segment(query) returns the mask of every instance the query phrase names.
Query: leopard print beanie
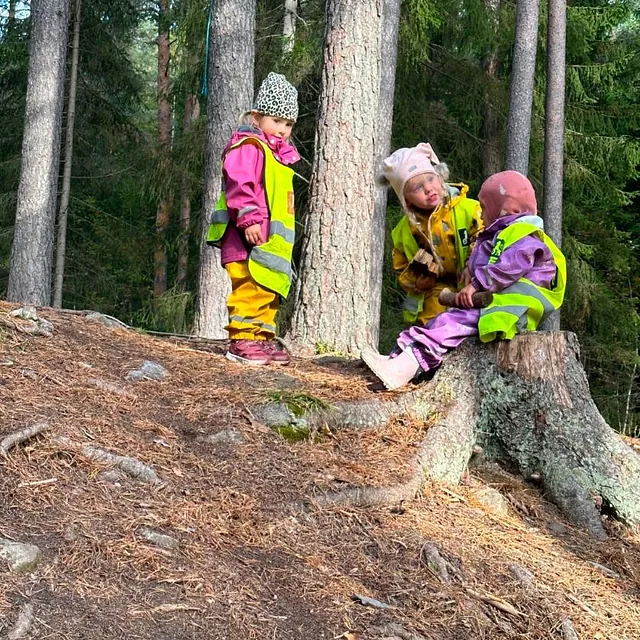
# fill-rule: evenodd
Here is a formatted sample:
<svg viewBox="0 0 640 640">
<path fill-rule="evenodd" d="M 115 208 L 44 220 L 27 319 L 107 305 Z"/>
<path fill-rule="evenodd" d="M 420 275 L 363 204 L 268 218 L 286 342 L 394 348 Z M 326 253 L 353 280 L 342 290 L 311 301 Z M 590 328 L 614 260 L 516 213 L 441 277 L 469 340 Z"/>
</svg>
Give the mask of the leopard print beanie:
<svg viewBox="0 0 640 640">
<path fill-rule="evenodd" d="M 269 116 L 276 117 L 295 122 L 298 116 L 298 93 L 295 87 L 289 83 L 284 75 L 271 72 L 267 76 L 259 88 L 254 107 L 254 110 L 261 114 Z"/>
</svg>

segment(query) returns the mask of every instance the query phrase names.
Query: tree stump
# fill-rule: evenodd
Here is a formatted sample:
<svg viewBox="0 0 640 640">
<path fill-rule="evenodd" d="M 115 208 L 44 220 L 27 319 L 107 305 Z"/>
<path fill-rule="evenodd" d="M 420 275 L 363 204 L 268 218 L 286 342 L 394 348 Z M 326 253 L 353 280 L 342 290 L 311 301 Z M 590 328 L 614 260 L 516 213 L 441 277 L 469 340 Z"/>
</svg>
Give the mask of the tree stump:
<svg viewBox="0 0 640 640">
<path fill-rule="evenodd" d="M 640 457 L 603 419 L 591 397 L 586 376 L 579 359 L 579 346 L 575 335 L 567 332 L 535 332 L 517 336 L 514 340 L 485 344 L 470 339 L 450 354 L 430 382 L 421 384 L 408 395 L 407 411 L 423 417 L 427 411 L 438 413 L 439 419 L 427 432 L 418 449 L 409 480 L 395 487 L 360 487 L 322 496 L 316 502 L 323 504 L 389 504 L 415 496 L 427 478 L 456 484 L 467 467 L 475 446 L 480 444 L 485 457 L 501 462 L 521 473 L 526 479 L 539 478 L 543 490 L 571 521 L 597 538 L 607 537 L 597 508 L 604 508 L 624 523 L 634 527 L 640 525 Z"/>
<path fill-rule="evenodd" d="M 544 490 L 571 520 L 598 538 L 606 536 L 595 504 L 600 503 L 622 521 L 633 526 L 640 525 L 640 457 L 603 419 L 591 397 L 586 376 L 579 360 L 579 344 L 574 334 L 563 332 L 539 332 L 521 335 L 509 342 L 501 342 L 486 347 L 472 342 L 457 357 L 469 358 L 477 391 L 478 413 L 477 429 L 478 439 L 492 457 L 511 463 L 527 478 L 539 472 Z M 444 377 L 454 375 L 459 366 L 453 360 L 442 373 Z"/>
</svg>

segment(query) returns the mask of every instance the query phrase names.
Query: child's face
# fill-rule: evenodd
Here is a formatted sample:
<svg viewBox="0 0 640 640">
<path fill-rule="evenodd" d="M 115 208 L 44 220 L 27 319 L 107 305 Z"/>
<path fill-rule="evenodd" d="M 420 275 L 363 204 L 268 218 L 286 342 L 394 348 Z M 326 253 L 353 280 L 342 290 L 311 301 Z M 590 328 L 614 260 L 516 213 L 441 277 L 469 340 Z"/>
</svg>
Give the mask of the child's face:
<svg viewBox="0 0 640 640">
<path fill-rule="evenodd" d="M 440 177 L 434 173 L 426 173 L 415 176 L 408 181 L 404 189 L 404 197 L 408 205 L 426 211 L 432 211 L 440 204 L 444 193 L 444 186 Z"/>
<path fill-rule="evenodd" d="M 481 208 L 481 217 L 485 228 L 487 228 L 500 216 L 489 213 L 489 209 L 488 209 L 480 198 L 479 201 Z"/>
<path fill-rule="evenodd" d="M 256 125 L 267 135 L 272 135 L 285 140 L 288 140 L 291 135 L 293 125 L 292 121 L 272 116 L 265 115 L 253 112 L 253 118 Z"/>
</svg>

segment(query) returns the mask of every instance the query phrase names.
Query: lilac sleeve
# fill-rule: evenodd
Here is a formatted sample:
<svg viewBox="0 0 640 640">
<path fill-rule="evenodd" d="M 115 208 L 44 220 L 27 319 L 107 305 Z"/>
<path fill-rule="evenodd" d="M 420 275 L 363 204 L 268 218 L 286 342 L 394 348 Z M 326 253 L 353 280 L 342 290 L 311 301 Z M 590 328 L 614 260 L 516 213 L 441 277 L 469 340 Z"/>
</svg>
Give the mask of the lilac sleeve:
<svg viewBox="0 0 640 640">
<path fill-rule="evenodd" d="M 555 275 L 556 267 L 552 254 L 545 244 L 539 239 L 533 236 L 526 236 L 504 250 L 496 263 L 483 265 L 476 268 L 471 281 L 474 287 L 493 292 L 497 292 L 513 284 L 521 278 L 526 277 L 541 286 L 549 287 Z"/>
<path fill-rule="evenodd" d="M 223 169 L 227 207 L 231 220 L 235 222 L 237 229 L 244 229 L 255 224 L 262 224 L 269 216 L 263 182 L 264 156 L 262 151 L 253 144 L 244 144 L 229 151 L 224 160 Z"/>
</svg>

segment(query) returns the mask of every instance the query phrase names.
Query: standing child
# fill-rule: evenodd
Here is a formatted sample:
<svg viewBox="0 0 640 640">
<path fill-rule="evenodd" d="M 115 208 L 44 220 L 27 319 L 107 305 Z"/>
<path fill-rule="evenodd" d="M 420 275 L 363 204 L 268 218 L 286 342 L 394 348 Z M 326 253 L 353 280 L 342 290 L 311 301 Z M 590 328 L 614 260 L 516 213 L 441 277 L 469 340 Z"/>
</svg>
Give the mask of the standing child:
<svg viewBox="0 0 640 640">
<path fill-rule="evenodd" d="M 429 143 L 420 143 L 414 148 L 400 148 L 384 161 L 384 174 L 396 193 L 405 214 L 393 231 L 393 266 L 398 275 L 400 284 L 407 294 L 403 307 L 403 317 L 407 325 L 424 324 L 447 309 L 438 302 L 439 293 L 445 288 L 458 289 L 465 276 L 464 271 L 472 242 L 481 228 L 480 208 L 478 202 L 466 197 L 469 187 L 463 184 L 451 185 L 445 184 L 449 174 L 447 165 L 440 162 Z"/>
<path fill-rule="evenodd" d="M 286 364 L 290 362 L 289 354 L 274 341 L 276 328 L 275 321 L 281 297 L 287 298 L 291 283 L 291 265 L 295 231 L 293 182 L 294 172 L 289 166 L 301 158 L 289 140 L 298 112 L 297 91 L 282 74 L 269 73 L 259 88 L 254 108 L 242 117 L 249 120 L 234 133 L 223 154 L 223 191 L 211 221 L 206 242 L 221 247 L 221 261 L 231 280 L 232 290 L 227 301 L 229 323 L 226 328 L 231 341 L 226 358 L 244 364 L 265 365 L 271 363 Z"/>
<path fill-rule="evenodd" d="M 463 308 L 449 309 L 423 327 L 411 327 L 400 334 L 395 351 L 389 356 L 382 356 L 370 350 L 363 352 L 362 358 L 388 389 L 397 389 L 412 380 L 416 374 L 439 366 L 446 352 L 460 345 L 467 337 L 477 335 L 485 343 L 497 338 L 510 339 L 518 332 L 536 329 L 541 321 L 560 307 L 564 297 L 566 277 L 565 257 L 544 232 L 542 220 L 536 215 L 537 205 L 533 187 L 526 177 L 515 171 L 506 171 L 492 176 L 485 181 L 479 194 L 485 230 L 480 233 L 469 261 L 471 280 L 456 296 L 456 305 Z M 490 305 L 482 309 L 473 309 L 473 294 L 479 291 L 488 291 L 494 294 Z"/>
</svg>

